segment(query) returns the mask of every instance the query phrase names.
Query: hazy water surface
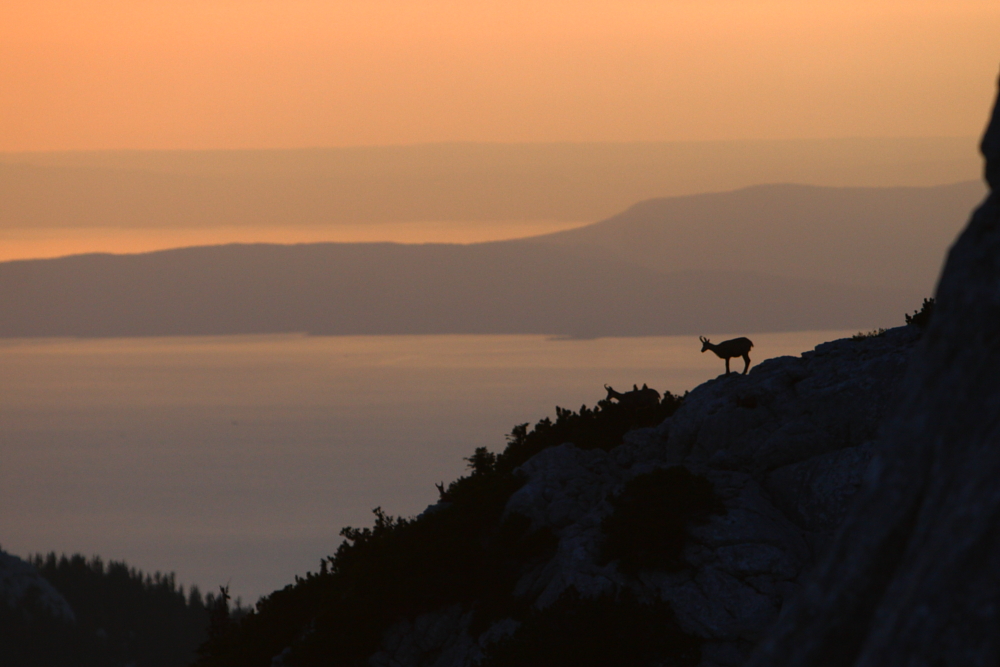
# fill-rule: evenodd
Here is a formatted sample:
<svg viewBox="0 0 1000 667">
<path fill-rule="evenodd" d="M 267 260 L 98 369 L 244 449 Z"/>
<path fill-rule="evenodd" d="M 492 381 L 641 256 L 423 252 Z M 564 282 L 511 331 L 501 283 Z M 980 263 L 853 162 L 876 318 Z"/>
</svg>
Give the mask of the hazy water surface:
<svg viewBox="0 0 1000 667">
<path fill-rule="evenodd" d="M 359 337 L 239 336 L 146 339 L 0 340 L 0 547 L 18 555 L 55 550 L 123 559 L 144 570 L 175 571 L 180 581 L 207 589 L 228 582 L 247 601 L 291 582 L 294 574 L 317 569 L 319 559 L 335 551 L 342 525 L 370 525 L 371 509 L 379 505 L 391 514 L 412 515 L 437 499 L 433 482 L 451 480 L 463 473 L 464 459 L 478 446 L 501 450 L 512 425 L 554 415 L 554 405 L 575 409 L 603 398 L 603 382 L 625 390 L 636 383 L 681 393 L 722 372 L 723 362 L 701 349 L 695 336 L 564 340 L 533 336 L 369 336 Z M 754 361 L 802 351 L 854 332 L 755 334 Z"/>
</svg>

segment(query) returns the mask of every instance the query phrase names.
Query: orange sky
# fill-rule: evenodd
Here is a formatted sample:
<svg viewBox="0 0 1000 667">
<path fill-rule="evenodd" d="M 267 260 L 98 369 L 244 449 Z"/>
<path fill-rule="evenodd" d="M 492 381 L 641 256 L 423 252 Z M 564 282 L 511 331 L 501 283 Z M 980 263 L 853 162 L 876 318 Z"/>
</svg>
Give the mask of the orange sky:
<svg viewBox="0 0 1000 667">
<path fill-rule="evenodd" d="M 307 147 L 453 141 L 604 141 L 882 136 L 972 136 L 982 130 L 1000 63 L 1000 1 L 987 0 L 406 0 L 6 0 L 0 4 L 0 150 Z"/>
</svg>

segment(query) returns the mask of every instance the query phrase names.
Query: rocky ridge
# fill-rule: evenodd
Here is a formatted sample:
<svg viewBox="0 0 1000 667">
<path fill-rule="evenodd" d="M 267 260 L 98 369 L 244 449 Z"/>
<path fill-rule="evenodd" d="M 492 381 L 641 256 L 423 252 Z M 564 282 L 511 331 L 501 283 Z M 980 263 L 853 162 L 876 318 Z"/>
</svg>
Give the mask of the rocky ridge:
<svg viewBox="0 0 1000 667">
<path fill-rule="evenodd" d="M 658 426 L 629 432 L 616 448 L 583 450 L 570 443 L 544 450 L 519 467 L 525 482 L 509 499 L 504 513 L 526 515 L 534 529 L 549 529 L 559 540 L 553 558 L 521 575 L 513 593 L 543 610 L 572 587 L 585 599 L 629 590 L 641 600 L 668 602 L 682 630 L 703 640 L 701 664 L 705 667 L 741 665 L 774 622 L 784 603 L 800 588 L 800 575 L 813 565 L 848 512 L 854 494 L 864 478 L 882 422 L 889 410 L 920 332 L 913 326 L 896 328 L 881 335 L 828 342 L 800 356 L 768 359 L 743 375 L 721 376 L 689 392 L 680 410 Z M 612 511 L 611 499 L 638 475 L 680 464 L 711 481 L 727 512 L 691 529 L 682 555 L 688 566 L 677 572 L 643 571 L 634 576 L 622 573 L 614 561 L 601 564 L 602 522 Z M 490 643 L 517 633 L 518 622 L 505 618 L 475 637 L 469 631 L 472 615 L 458 605 L 402 621 L 385 632 L 380 650 L 368 661 L 371 666 L 465 667 L 479 662 Z"/>
</svg>

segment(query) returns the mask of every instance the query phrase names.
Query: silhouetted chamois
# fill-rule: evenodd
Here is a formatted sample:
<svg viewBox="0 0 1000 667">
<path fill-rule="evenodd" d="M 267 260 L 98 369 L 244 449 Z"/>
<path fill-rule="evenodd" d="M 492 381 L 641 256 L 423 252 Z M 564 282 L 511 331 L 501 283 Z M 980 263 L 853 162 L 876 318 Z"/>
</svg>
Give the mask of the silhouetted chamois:
<svg viewBox="0 0 1000 667">
<path fill-rule="evenodd" d="M 660 400 L 660 394 L 654 389 L 650 388 L 644 383 L 643 388 L 639 389 L 634 383 L 633 390 L 623 393 L 615 391 L 613 388 L 606 384 L 604 386 L 608 393 L 607 400 L 616 399 L 620 405 L 636 408 L 649 407 L 654 407 L 658 405 Z"/>
<path fill-rule="evenodd" d="M 735 357 L 742 357 L 745 362 L 745 366 L 743 374 L 747 374 L 750 363 L 749 352 L 753 345 L 752 341 L 744 337 L 728 340 L 718 344 L 712 344 L 706 337 L 700 336 L 699 338 L 703 345 L 701 352 L 703 353 L 707 350 L 713 351 L 718 357 L 725 360 L 726 368 L 726 375 L 730 374 L 730 370 L 729 359 Z"/>
</svg>

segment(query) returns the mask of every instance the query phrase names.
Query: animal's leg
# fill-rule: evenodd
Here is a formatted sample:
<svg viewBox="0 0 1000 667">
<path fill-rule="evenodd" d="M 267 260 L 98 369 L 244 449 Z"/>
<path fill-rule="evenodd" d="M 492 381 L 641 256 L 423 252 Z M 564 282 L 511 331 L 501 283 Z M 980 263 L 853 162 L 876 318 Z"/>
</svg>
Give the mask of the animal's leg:
<svg viewBox="0 0 1000 667">
<path fill-rule="evenodd" d="M 742 356 L 745 362 L 745 368 L 743 372 L 744 376 L 745 375 L 747 374 L 750 363 L 750 359 L 748 353 L 746 353 L 742 355 Z"/>
<path fill-rule="evenodd" d="M 730 361 L 728 357 L 726 358 L 725 359 L 726 371 L 726 375 L 730 375 Z"/>
</svg>

